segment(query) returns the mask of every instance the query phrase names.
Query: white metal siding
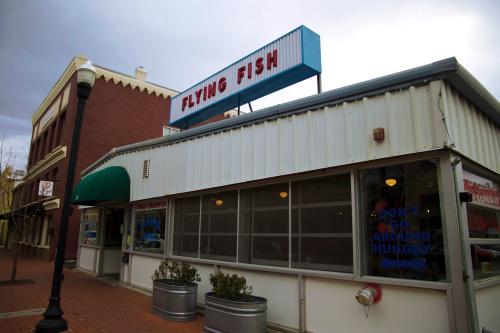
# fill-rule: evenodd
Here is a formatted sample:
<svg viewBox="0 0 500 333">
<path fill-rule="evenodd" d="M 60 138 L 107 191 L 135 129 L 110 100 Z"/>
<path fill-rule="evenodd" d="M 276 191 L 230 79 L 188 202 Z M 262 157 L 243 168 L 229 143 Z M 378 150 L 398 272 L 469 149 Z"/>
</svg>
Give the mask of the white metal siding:
<svg viewBox="0 0 500 333">
<path fill-rule="evenodd" d="M 306 278 L 306 322 L 308 331 L 318 333 L 345 332 L 393 332 L 436 333 L 449 332 L 446 296 L 444 291 L 418 289 L 385 285 L 382 286 L 382 298 L 379 303 L 370 306 L 367 318 L 362 307 L 354 298 L 357 291 L 363 288 L 362 284 L 354 282 L 340 281 L 333 282 L 325 279 L 313 278 Z"/>
<path fill-rule="evenodd" d="M 476 297 L 477 309 L 479 320 L 480 330 L 483 327 L 485 327 L 492 332 L 500 332 L 500 325 L 499 306 L 498 301 L 500 298 L 500 285 L 490 287 L 481 289 L 476 291 Z"/>
<path fill-rule="evenodd" d="M 455 144 L 455 149 L 464 155 L 484 166 L 500 174 L 500 127 L 482 113 L 463 96 L 448 85 L 443 87 L 444 91 L 446 107 L 446 119 L 452 142 Z"/>
<path fill-rule="evenodd" d="M 433 82 L 426 86 L 414 87 L 399 91 L 323 108 L 205 136 L 155 148 L 117 155 L 98 168 L 116 165 L 126 167 L 131 178 L 131 201 L 204 189 L 330 167 L 441 148 L 447 143 L 447 136 L 438 106 L 441 82 Z M 385 128 L 386 138 L 381 144 L 374 141 L 372 132 L 377 126 Z M 150 178 L 142 179 L 142 166 L 145 159 L 151 159 Z"/>
<path fill-rule="evenodd" d="M 96 250 L 94 248 L 82 247 L 80 248 L 79 261 L 79 267 L 80 267 L 89 271 L 94 271 L 94 262 L 96 254 Z"/>
</svg>

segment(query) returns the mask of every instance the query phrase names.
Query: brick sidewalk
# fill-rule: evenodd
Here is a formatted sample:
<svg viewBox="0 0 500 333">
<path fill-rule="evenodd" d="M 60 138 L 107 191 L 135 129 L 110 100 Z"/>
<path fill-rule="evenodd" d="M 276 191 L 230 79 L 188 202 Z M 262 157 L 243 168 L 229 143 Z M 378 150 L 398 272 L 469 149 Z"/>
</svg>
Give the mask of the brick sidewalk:
<svg viewBox="0 0 500 333">
<path fill-rule="evenodd" d="M 64 317 L 69 323 L 69 332 L 136 332 L 145 333 L 149 332 L 176 333 L 202 332 L 204 319 L 200 315 L 195 322 L 181 323 L 167 321 L 150 313 L 151 303 L 151 298 L 122 287 L 109 285 L 85 274 L 64 268 L 65 279 L 63 283 L 61 299 L 62 308 L 65 312 Z M 4 313 L 42 308 L 47 307 L 50 290 L 53 265 L 43 260 L 27 257 L 20 257 L 17 278 L 34 280 L 36 284 L 10 285 L 0 285 L 0 314 Z M 21 332 L 31 332 L 38 321 L 42 319 L 42 315 L 29 315 L 11 318 L 0 318 L 0 333 Z M 0 249 L 0 282 L 9 279 L 11 263 L 11 253 Z"/>
</svg>

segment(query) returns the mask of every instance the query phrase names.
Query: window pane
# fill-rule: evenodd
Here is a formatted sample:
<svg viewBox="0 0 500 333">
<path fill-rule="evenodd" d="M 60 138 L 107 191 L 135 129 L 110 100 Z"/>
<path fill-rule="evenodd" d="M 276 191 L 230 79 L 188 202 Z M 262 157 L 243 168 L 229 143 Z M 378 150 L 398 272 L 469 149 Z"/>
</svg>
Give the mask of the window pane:
<svg viewBox="0 0 500 333">
<path fill-rule="evenodd" d="M 240 235 L 239 262 L 269 265 L 284 266 L 288 266 L 289 256 L 289 214 L 288 210 L 289 204 L 289 193 L 288 183 L 281 183 L 257 188 L 247 189 L 240 191 Z"/>
<path fill-rule="evenodd" d="M 469 232 L 470 238 L 500 238 L 500 190 L 498 182 L 478 175 L 474 173 L 463 170 L 464 182 L 464 189 L 472 195 L 472 202 L 467 204 L 467 213 Z"/>
<path fill-rule="evenodd" d="M 173 245 L 173 254 L 176 255 L 194 257 L 198 257 L 199 230 L 200 216 L 200 199 L 199 195 L 194 197 L 175 199 L 175 207 Z"/>
<path fill-rule="evenodd" d="M 500 276 L 500 245 L 471 245 L 471 255 L 473 267 L 474 275 L 474 280 L 478 280 L 492 277 L 496 276 Z"/>
<path fill-rule="evenodd" d="M 297 268 L 334 271 L 347 272 L 352 272 L 353 259 L 352 250 L 352 237 L 306 237 L 293 237 L 292 242 L 292 247 L 294 251 L 292 254 L 292 267 Z"/>
<path fill-rule="evenodd" d="M 289 245 L 288 236 L 282 237 L 252 236 L 248 234 L 244 236 L 240 236 L 240 262 L 250 263 L 264 265 L 281 266 L 288 267 Z"/>
<path fill-rule="evenodd" d="M 163 253 L 165 244 L 165 222 L 166 218 L 165 209 L 156 209 L 154 210 L 138 210 L 135 214 L 135 240 L 134 249 L 138 251 L 143 251 L 159 253 Z"/>
<path fill-rule="evenodd" d="M 97 245 L 98 229 L 98 209 L 84 209 L 82 218 L 83 226 L 83 236 L 82 243 L 88 245 Z M 46 243 L 49 244 L 51 243 Z"/>
<path fill-rule="evenodd" d="M 352 272 L 353 259 L 352 254 L 352 222 L 350 174 L 339 175 L 312 179 L 292 183 L 292 267 L 297 268 L 336 271 Z"/>
<path fill-rule="evenodd" d="M 237 221 L 238 195 L 238 191 L 229 191 L 227 192 L 222 192 L 206 194 L 202 195 L 202 211 L 201 240 L 200 257 L 219 260 L 236 261 L 236 243 Z"/>
<path fill-rule="evenodd" d="M 476 207 L 471 205 L 467 205 L 467 215 L 469 231 L 469 236 L 472 238 L 500 238 L 500 210 L 495 210 L 482 207 Z"/>
<path fill-rule="evenodd" d="M 437 179 L 436 163 L 432 161 L 417 162 L 367 170 L 362 172 L 362 199 L 363 207 L 362 214 L 366 245 L 365 273 L 371 275 L 398 278 L 425 280 L 445 280 L 446 276 L 438 184 Z"/>
</svg>

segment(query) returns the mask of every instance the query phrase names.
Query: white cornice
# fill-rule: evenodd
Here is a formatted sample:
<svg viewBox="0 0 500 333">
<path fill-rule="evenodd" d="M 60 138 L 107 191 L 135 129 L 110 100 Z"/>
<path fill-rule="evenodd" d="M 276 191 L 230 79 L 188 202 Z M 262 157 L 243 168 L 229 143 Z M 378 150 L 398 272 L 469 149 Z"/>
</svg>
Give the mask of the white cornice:
<svg viewBox="0 0 500 333">
<path fill-rule="evenodd" d="M 60 146 L 55 149 L 43 159 L 37 163 L 29 170 L 28 174 L 29 180 L 35 177 L 46 169 L 62 159 L 66 157 L 67 146 Z"/>
<path fill-rule="evenodd" d="M 146 90 L 148 94 L 155 94 L 156 97 L 161 96 L 166 99 L 170 96 L 174 96 L 177 95 L 177 92 L 145 81 L 139 80 L 133 77 L 110 70 L 102 67 L 96 66 L 96 78 L 102 78 L 108 83 L 111 79 L 114 84 L 120 84 L 124 87 L 130 86 L 133 89 L 138 88 L 141 93 Z"/>
<path fill-rule="evenodd" d="M 47 108 L 51 105 L 54 99 L 58 96 L 60 92 L 66 85 L 69 80 L 79 67 L 86 62 L 86 58 L 77 56 L 72 59 L 64 71 L 45 98 L 32 117 L 32 124 L 35 125 L 35 124 L 43 114 Z"/>
<path fill-rule="evenodd" d="M 124 87 L 130 86 L 133 89 L 138 88 L 142 93 L 145 89 L 149 95 L 155 93 L 155 96 L 161 96 L 165 99 L 170 96 L 175 96 L 178 92 L 149 82 L 139 80 L 135 78 L 94 64 L 96 71 L 96 78 L 102 78 L 108 83 L 111 79 L 114 84 L 120 84 Z M 82 56 L 77 56 L 72 59 L 64 71 L 45 98 L 32 117 L 32 124 L 35 125 L 45 111 L 64 88 L 72 76 L 80 66 L 86 62 L 86 57 Z"/>
<path fill-rule="evenodd" d="M 54 200 L 47 201 L 42 204 L 45 210 L 48 210 L 55 209 L 59 208 L 60 204 L 60 199 L 52 199 Z"/>
</svg>

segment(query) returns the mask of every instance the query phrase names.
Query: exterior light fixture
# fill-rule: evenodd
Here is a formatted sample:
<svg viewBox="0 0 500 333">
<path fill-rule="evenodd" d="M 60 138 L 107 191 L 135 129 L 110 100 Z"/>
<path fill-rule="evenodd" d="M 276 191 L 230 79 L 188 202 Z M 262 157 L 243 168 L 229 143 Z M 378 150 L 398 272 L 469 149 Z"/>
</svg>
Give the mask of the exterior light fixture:
<svg viewBox="0 0 500 333">
<path fill-rule="evenodd" d="M 394 178 L 387 178 L 385 181 L 386 185 L 390 187 L 392 187 L 396 185 L 397 184 L 397 180 Z"/>
<path fill-rule="evenodd" d="M 77 83 L 80 84 L 85 84 L 89 86 L 93 86 L 95 79 L 96 75 L 96 71 L 94 66 L 92 64 L 89 60 L 79 68 L 77 72 Z"/>
<path fill-rule="evenodd" d="M 37 323 L 35 330 L 36 333 L 59 332 L 65 331 L 69 328 L 67 322 L 63 317 L 63 313 L 60 303 L 60 295 L 63 279 L 63 269 L 66 245 L 67 232 L 71 210 L 71 197 L 73 189 L 81 128 L 86 102 L 90 95 L 91 90 L 97 73 L 89 60 L 77 70 L 77 91 L 78 101 L 72 138 L 68 160 L 68 164 L 60 224 L 58 238 L 52 283 L 51 294 L 49 300 L 49 304 L 46 310 L 43 314 L 44 318 Z"/>
<path fill-rule="evenodd" d="M 281 191 L 279 194 L 280 197 L 284 199 L 288 197 L 288 193 L 285 191 Z"/>
<path fill-rule="evenodd" d="M 221 206 L 223 204 L 223 200 L 221 199 L 216 199 L 215 202 L 216 206 Z"/>
</svg>

